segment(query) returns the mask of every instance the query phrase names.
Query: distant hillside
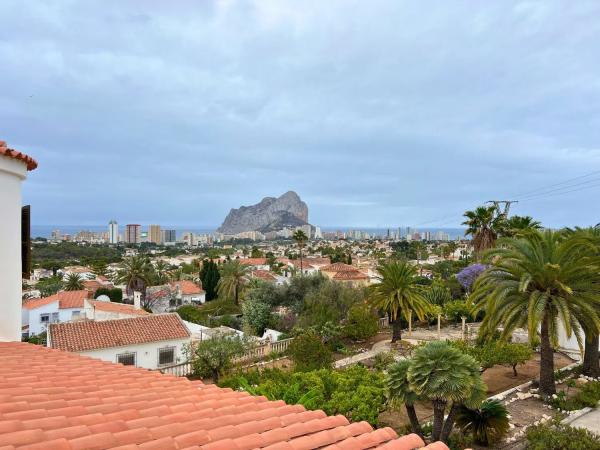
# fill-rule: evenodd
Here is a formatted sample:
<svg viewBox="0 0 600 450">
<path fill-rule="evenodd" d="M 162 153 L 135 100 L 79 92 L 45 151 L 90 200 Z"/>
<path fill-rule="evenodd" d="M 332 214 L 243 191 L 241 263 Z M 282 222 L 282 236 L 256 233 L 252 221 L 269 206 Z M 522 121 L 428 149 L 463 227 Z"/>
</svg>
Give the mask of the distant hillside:
<svg viewBox="0 0 600 450">
<path fill-rule="evenodd" d="M 246 231 L 258 231 L 262 232 L 277 231 L 287 227 L 291 228 L 308 224 L 308 207 L 295 192 L 290 191 L 277 198 L 271 197 L 267 197 L 257 204 L 250 206 L 242 206 L 237 209 L 231 209 L 224 221 L 217 231 L 224 234 L 235 234 Z"/>
</svg>

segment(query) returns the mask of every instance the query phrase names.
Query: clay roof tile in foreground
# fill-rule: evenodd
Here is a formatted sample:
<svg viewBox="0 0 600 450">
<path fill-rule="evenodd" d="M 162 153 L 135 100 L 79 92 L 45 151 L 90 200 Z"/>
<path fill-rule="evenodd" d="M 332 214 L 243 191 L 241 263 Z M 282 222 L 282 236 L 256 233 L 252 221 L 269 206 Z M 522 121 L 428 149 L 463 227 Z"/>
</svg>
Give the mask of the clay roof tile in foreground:
<svg viewBox="0 0 600 450">
<path fill-rule="evenodd" d="M 37 168 L 37 162 L 31 157 L 23 153 L 13 149 L 7 147 L 6 141 L 0 141 L 0 155 L 12 158 L 21 161 L 26 164 L 28 172 Z"/>
<path fill-rule="evenodd" d="M 177 314 L 152 314 L 138 317 L 100 321 L 84 321 L 50 324 L 48 328 L 49 340 L 52 348 L 62 350 L 74 352 L 139 344 L 143 343 L 190 338 L 190 333 Z"/>
<path fill-rule="evenodd" d="M 374 429 L 366 422 L 350 423 L 344 416 L 327 416 L 321 411 L 306 411 L 302 405 L 287 405 L 281 401 L 272 401 L 245 393 L 129 366 L 125 366 L 21 342 L 0 342 L 0 448 L 39 450 L 109 449 L 136 450 L 194 449 L 198 450 L 287 449 L 291 450 L 321 448 L 346 450 L 384 448 L 398 450 L 409 450 L 424 446 L 423 442 L 416 434 L 399 438 L 391 428 Z"/>
</svg>

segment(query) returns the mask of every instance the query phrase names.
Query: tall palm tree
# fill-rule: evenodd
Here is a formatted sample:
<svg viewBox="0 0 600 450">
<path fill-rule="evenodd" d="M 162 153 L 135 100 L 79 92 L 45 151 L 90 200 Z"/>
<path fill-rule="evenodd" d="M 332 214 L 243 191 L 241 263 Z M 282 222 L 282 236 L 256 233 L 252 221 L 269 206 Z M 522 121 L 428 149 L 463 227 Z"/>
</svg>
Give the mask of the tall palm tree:
<svg viewBox="0 0 600 450">
<path fill-rule="evenodd" d="M 378 277 L 379 283 L 372 285 L 370 298 L 373 305 L 386 313 L 390 319 L 393 328 L 392 343 L 401 339 L 401 316 L 408 320 L 413 311 L 421 321 L 423 320 L 430 306 L 423 294 L 422 288 L 417 282 L 417 268 L 403 260 L 386 263 L 378 267 Z"/>
<path fill-rule="evenodd" d="M 540 222 L 535 220 L 530 216 L 518 216 L 516 215 L 511 217 L 505 222 L 504 226 L 504 230 L 502 234 L 505 236 L 514 236 L 522 234 L 529 231 L 535 230 L 539 230 L 543 227 Z"/>
<path fill-rule="evenodd" d="M 584 353 L 582 368 L 582 374 L 596 378 L 600 376 L 600 351 L 599 353 L 600 340 L 598 331 L 593 327 L 590 329 L 584 329 L 585 334 Z M 600 258 L 600 226 L 586 228 L 577 228 L 574 230 L 567 230 L 567 234 L 590 243 L 594 246 L 596 255 Z"/>
<path fill-rule="evenodd" d="M 67 278 L 65 282 L 64 289 L 67 291 L 73 291 L 85 289 L 84 288 L 83 280 L 79 274 L 75 273 L 70 273 Z"/>
<path fill-rule="evenodd" d="M 301 276 L 303 273 L 303 248 L 305 247 L 307 240 L 308 242 L 308 237 L 304 232 L 303 230 L 299 229 L 297 230 L 296 230 L 292 236 L 293 240 L 296 242 L 299 249 L 300 265 L 300 270 Z"/>
<path fill-rule="evenodd" d="M 503 216 L 497 215 L 495 206 L 481 206 L 472 211 L 467 211 L 463 214 L 467 219 L 461 224 L 467 226 L 467 229 L 464 234 L 473 236 L 473 244 L 475 252 L 478 256 L 482 252 L 493 247 L 502 229 L 503 221 Z"/>
<path fill-rule="evenodd" d="M 145 296 L 146 288 L 150 283 L 152 275 L 152 266 L 148 258 L 142 255 L 136 255 L 128 258 L 124 258 L 121 264 L 121 268 L 117 273 L 115 279 L 117 283 L 122 283 L 126 285 L 126 290 L 129 297 L 133 296 L 133 291 L 137 291 L 141 292 L 143 302 Z"/>
<path fill-rule="evenodd" d="M 502 241 L 502 246 L 488 252 L 486 258 L 491 266 L 477 278 L 471 298 L 475 312 L 485 309 L 486 313 L 482 323 L 483 332 L 491 333 L 503 325 L 502 338 L 508 338 L 517 327 L 527 327 L 531 343 L 536 341 L 539 329 L 540 337 L 540 393 L 548 397 L 556 392 L 554 374 L 553 347 L 558 347 L 558 331 L 561 323 L 568 337 L 574 335 L 581 347 L 581 328 L 598 331 L 600 324 L 598 312 L 600 308 L 600 266 L 591 246 L 574 237 L 550 230 L 530 232 L 519 238 L 508 238 Z"/>
<path fill-rule="evenodd" d="M 244 287 L 244 284 L 249 273 L 249 267 L 241 264 L 238 259 L 222 265 L 221 276 L 217 285 L 217 289 L 219 296 L 226 298 L 233 299 L 235 304 L 238 305 L 240 296 Z"/>
</svg>

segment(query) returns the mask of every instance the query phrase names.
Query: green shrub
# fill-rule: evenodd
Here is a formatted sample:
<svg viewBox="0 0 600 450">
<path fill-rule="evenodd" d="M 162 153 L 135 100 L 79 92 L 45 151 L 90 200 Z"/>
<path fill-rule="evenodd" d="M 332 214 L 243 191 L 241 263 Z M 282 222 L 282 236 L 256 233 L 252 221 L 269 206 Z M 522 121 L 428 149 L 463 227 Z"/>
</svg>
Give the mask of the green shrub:
<svg viewBox="0 0 600 450">
<path fill-rule="evenodd" d="M 372 372 L 362 366 L 354 366 L 348 369 L 336 371 L 329 369 L 324 369 L 308 372 L 284 372 L 278 369 L 240 373 L 224 379 L 218 385 L 222 387 L 229 387 L 236 390 L 242 389 L 254 395 L 263 395 L 272 400 L 283 400 L 290 404 L 301 404 L 308 409 L 322 409 L 328 414 L 342 414 L 354 421 L 367 421 L 372 424 L 376 424 L 378 415 L 383 409 L 385 400 L 383 375 L 379 372 Z"/>
<path fill-rule="evenodd" d="M 596 435 L 585 429 L 575 428 L 564 425 L 539 425 L 528 428 L 526 436 L 527 440 L 527 450 L 600 450 L 600 436 Z"/>
<path fill-rule="evenodd" d="M 305 372 L 323 368 L 327 368 L 331 366 L 332 362 L 332 352 L 323 342 L 320 336 L 312 330 L 309 330 L 299 335 L 290 343 L 288 350 L 290 357 L 294 364 L 295 370 Z"/>
<path fill-rule="evenodd" d="M 508 412 L 505 406 L 498 400 L 486 400 L 477 409 L 472 409 L 462 406 L 458 413 L 456 420 L 456 425 L 461 429 L 464 434 L 471 434 L 475 442 L 482 445 L 489 446 L 499 441 L 509 430 Z"/>
<path fill-rule="evenodd" d="M 374 360 L 374 368 L 378 370 L 386 370 L 388 366 L 395 362 L 394 356 L 393 352 L 382 352 L 375 355 Z"/>
<path fill-rule="evenodd" d="M 372 310 L 365 305 L 356 305 L 350 308 L 344 328 L 344 336 L 354 341 L 365 340 L 377 334 L 379 325 L 378 324 L 378 318 L 374 315 Z"/>
<path fill-rule="evenodd" d="M 121 289 L 117 288 L 98 288 L 94 294 L 94 298 L 97 299 L 101 295 L 105 295 L 109 297 L 111 302 L 122 303 L 123 299 L 123 293 Z"/>
<path fill-rule="evenodd" d="M 458 300 L 454 300 L 446 303 L 443 307 L 444 313 L 449 320 L 455 323 L 460 322 L 462 317 L 467 317 L 468 320 L 471 317 L 470 310 L 465 301 Z"/>
<path fill-rule="evenodd" d="M 578 410 L 587 407 L 596 407 L 600 399 L 600 382 L 596 381 L 592 381 L 585 384 L 581 387 L 578 393 L 569 399 L 564 391 L 556 394 L 556 398 L 552 398 L 549 403 L 555 408 L 559 408 L 568 411 Z"/>
</svg>

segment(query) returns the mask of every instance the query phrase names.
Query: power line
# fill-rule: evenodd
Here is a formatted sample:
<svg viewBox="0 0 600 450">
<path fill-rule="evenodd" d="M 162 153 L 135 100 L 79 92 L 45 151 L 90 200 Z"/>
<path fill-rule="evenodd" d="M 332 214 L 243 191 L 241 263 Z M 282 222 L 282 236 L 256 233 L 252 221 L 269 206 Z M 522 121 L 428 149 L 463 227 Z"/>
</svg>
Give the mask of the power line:
<svg viewBox="0 0 600 450">
<path fill-rule="evenodd" d="M 571 178 L 558 183 L 556 183 L 542 187 L 526 192 L 522 194 L 513 196 L 513 197 L 518 198 L 522 198 L 538 192 L 542 191 L 558 186 L 564 185 L 576 180 L 589 177 L 598 174 L 600 174 L 600 170 L 594 171 L 587 174 Z M 587 181 L 593 181 L 592 179 Z"/>
<path fill-rule="evenodd" d="M 558 192 L 552 193 L 540 194 L 540 196 L 535 197 L 527 198 L 521 201 L 525 202 L 539 200 L 569 193 L 576 192 L 597 187 L 600 187 L 600 183 L 596 183 L 596 184 L 584 186 L 578 188 L 565 191 Z"/>
</svg>

